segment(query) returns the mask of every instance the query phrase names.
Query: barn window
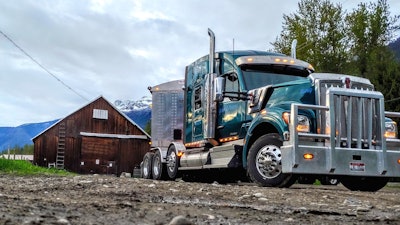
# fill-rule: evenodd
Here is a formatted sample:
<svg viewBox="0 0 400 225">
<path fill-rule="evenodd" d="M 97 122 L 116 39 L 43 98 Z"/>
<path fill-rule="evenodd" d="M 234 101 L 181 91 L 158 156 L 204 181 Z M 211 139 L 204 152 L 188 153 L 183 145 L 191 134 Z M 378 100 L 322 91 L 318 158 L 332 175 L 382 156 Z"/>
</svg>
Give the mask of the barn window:
<svg viewBox="0 0 400 225">
<path fill-rule="evenodd" d="M 94 109 L 93 110 L 93 118 L 98 119 L 108 119 L 108 110 Z"/>
</svg>

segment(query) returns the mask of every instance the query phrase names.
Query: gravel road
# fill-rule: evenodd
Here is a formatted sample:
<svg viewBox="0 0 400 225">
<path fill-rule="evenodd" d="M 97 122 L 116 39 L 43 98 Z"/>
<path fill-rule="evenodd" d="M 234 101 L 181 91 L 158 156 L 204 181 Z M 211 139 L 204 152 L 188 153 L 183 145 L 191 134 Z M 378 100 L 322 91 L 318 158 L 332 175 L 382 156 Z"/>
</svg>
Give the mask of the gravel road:
<svg viewBox="0 0 400 225">
<path fill-rule="evenodd" d="M 199 183 L 189 183 L 182 181 L 158 181 L 135 178 L 89 175 L 65 177 L 47 176 L 20 177 L 8 175 L 0 175 L 0 224 L 384 224 L 400 224 L 400 185 L 396 183 L 391 183 L 386 187 L 375 193 L 349 191 L 342 186 L 294 185 L 290 188 L 265 188 L 247 184 L 223 185 L 216 183 L 209 184 Z"/>
</svg>

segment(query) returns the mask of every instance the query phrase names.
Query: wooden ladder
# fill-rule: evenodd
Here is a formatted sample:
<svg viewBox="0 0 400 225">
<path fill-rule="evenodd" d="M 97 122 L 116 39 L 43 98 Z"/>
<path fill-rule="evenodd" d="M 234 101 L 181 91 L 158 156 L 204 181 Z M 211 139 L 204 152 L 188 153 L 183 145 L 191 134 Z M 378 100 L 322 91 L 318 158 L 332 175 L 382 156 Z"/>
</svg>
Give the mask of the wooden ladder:
<svg viewBox="0 0 400 225">
<path fill-rule="evenodd" d="M 57 150 L 56 160 L 55 167 L 58 169 L 64 169 L 65 148 L 65 140 L 66 132 L 65 123 L 63 122 L 62 121 L 59 125 L 59 134 Z"/>
</svg>

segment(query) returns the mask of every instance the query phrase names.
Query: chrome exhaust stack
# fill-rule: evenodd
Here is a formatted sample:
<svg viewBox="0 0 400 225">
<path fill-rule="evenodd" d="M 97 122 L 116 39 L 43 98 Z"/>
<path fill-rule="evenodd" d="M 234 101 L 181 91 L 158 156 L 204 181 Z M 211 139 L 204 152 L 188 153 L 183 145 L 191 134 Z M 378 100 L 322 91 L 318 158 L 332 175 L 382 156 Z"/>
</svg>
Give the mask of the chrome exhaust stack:
<svg viewBox="0 0 400 225">
<path fill-rule="evenodd" d="M 205 84 L 204 88 L 205 92 L 205 102 L 206 102 L 204 114 L 204 124 L 203 128 L 204 138 L 214 145 L 219 144 L 214 140 L 215 136 L 215 132 L 217 119 L 216 111 L 217 105 L 214 99 L 215 94 L 214 85 L 214 81 L 216 77 L 215 68 L 215 36 L 212 30 L 208 28 L 208 33 L 210 37 L 210 42 L 209 65 L 209 73 L 205 77 Z"/>
<path fill-rule="evenodd" d="M 291 56 L 292 58 L 296 58 L 296 51 L 297 43 L 297 39 L 295 39 L 292 41 L 291 50 Z"/>
<path fill-rule="evenodd" d="M 210 37 L 210 45 L 209 62 L 209 66 L 210 74 L 215 73 L 215 36 L 213 32 L 209 27 L 208 29 L 208 33 Z"/>
</svg>

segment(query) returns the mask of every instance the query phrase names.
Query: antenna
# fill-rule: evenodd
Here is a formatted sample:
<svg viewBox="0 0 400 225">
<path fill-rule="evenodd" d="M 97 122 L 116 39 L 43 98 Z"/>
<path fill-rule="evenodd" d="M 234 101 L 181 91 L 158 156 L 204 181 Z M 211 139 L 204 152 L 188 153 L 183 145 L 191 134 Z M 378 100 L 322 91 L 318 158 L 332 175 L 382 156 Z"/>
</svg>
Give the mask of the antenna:
<svg viewBox="0 0 400 225">
<path fill-rule="evenodd" d="M 235 40 L 233 37 L 232 44 L 232 71 L 234 71 L 234 64 L 233 66 L 234 61 L 235 47 Z"/>
<path fill-rule="evenodd" d="M 234 55 L 235 49 L 235 40 L 233 37 L 232 48 L 232 52 Z"/>
</svg>

